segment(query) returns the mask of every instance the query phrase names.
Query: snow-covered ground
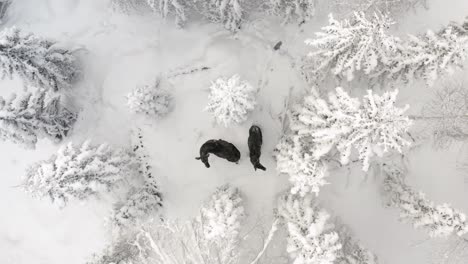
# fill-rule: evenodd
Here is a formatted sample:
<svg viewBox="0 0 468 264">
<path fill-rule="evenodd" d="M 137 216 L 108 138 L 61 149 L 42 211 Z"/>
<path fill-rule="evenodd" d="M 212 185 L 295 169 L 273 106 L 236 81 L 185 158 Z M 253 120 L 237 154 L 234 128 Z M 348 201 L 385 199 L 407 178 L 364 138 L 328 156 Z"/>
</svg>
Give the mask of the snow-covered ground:
<svg viewBox="0 0 468 264">
<path fill-rule="evenodd" d="M 80 49 L 86 67 L 83 81 L 68 94 L 81 113 L 69 141 L 79 141 L 89 138 L 96 142 L 107 142 L 128 147 L 132 128 L 142 127 L 150 156 L 165 197 L 165 207 L 169 216 L 187 218 L 195 215 L 201 203 L 221 184 L 230 183 L 239 188 L 245 196 L 247 213 L 252 220 L 264 214 L 267 226 L 278 194 L 288 188 L 287 178 L 276 173 L 272 152 L 282 133 L 282 125 L 279 118 L 283 112 L 285 100 L 291 93 L 293 100 L 300 98 L 308 88 L 296 68 L 295 59 L 304 54 L 308 48 L 302 42 L 327 22 L 324 18 L 313 20 L 299 30 L 295 25 L 281 26 L 276 20 L 255 20 L 234 36 L 216 24 L 190 23 L 185 29 L 178 29 L 173 24 L 154 17 L 126 16 L 110 13 L 105 0 L 16 0 L 11 17 L 5 26 L 16 26 L 35 33 L 60 40 L 67 48 Z M 29 164 L 48 158 L 59 146 L 45 141 L 37 145 L 37 150 L 26 150 L 7 142 L 0 142 L 0 263 L 11 264 L 84 264 L 93 253 L 99 253 L 109 241 L 110 233 L 105 224 L 111 208 L 111 196 L 89 201 L 83 204 L 73 203 L 63 209 L 54 208 L 47 200 L 39 201 L 31 198 L 17 187 Z M 397 212 L 383 207 L 379 184 L 381 180 L 354 167 L 349 170 L 332 171 L 328 179 L 332 183 L 322 189 L 320 199 L 326 207 L 350 226 L 358 239 L 378 256 L 382 263 L 395 264 L 422 264 L 431 263 L 434 251 L 440 249 L 444 240 L 428 240 L 426 235 L 399 221 Z M 409 158 L 411 167 L 410 184 L 424 190 L 436 202 L 447 202 L 468 213 L 468 195 L 465 171 L 456 170 L 456 162 L 465 146 L 457 145 L 448 150 L 435 150 L 429 146 L 423 146 L 412 152 Z M 228 77 L 238 74 L 258 89 L 258 106 L 243 125 L 226 128 L 215 124 L 210 113 L 203 111 L 207 103 L 210 83 L 218 77 Z M 126 105 L 126 95 L 138 85 L 150 83 L 160 74 L 173 75 L 165 85 L 174 95 L 174 110 L 164 119 L 151 119 L 131 114 Z M 405 16 L 398 27 L 398 34 L 420 32 L 430 28 L 437 29 L 451 21 L 461 21 L 468 13 L 468 2 L 464 0 L 432 0 L 428 10 Z M 195 160 L 200 145 L 207 140 L 220 138 L 233 142 L 241 151 L 240 165 L 214 158 L 210 158 L 211 168 L 207 170 L 200 161 Z M 250 124 L 257 124 L 263 129 L 264 141 L 262 162 L 268 171 L 254 171 L 248 157 L 247 138 Z M 410 104 L 416 111 L 433 90 L 419 85 L 401 88 L 400 104 Z M 7 96 L 13 91 L 22 89 L 19 81 L 3 80 L 1 84 L 0 95 Z M 209 69 L 189 74 L 176 75 L 199 67 L 209 67 Z M 284 42 L 280 51 L 273 51 L 272 47 L 280 40 Z"/>
</svg>

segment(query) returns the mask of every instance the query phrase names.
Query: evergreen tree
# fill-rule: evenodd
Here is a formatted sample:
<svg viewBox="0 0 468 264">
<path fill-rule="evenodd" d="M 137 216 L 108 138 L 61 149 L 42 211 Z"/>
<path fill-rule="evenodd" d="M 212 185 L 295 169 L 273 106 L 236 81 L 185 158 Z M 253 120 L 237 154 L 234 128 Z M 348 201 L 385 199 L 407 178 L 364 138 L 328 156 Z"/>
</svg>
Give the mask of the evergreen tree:
<svg viewBox="0 0 468 264">
<path fill-rule="evenodd" d="M 58 47 L 56 42 L 30 34 L 25 34 L 16 28 L 8 28 L 0 31 L 0 70 L 3 77 L 11 77 L 15 74 L 19 75 L 27 84 L 56 91 L 60 89 L 70 87 L 80 74 L 80 70 L 77 58 L 73 55 L 71 51 Z"/>
<path fill-rule="evenodd" d="M 381 96 L 373 94 L 370 89 L 360 103 L 356 98 L 351 98 L 343 89 L 337 88 L 335 93 L 329 93 L 329 103 L 313 94 L 305 97 L 303 104 L 295 108 L 292 113 L 290 126 L 293 133 L 305 138 L 306 148 L 314 159 L 318 160 L 326 154 L 334 147 L 341 153 L 341 164 L 347 164 L 353 147 L 357 149 L 359 154 L 359 159 L 363 164 L 363 170 L 367 172 L 370 158 L 376 154 L 380 156 L 391 149 L 401 152 L 403 147 L 410 143 L 402 137 L 412 123 L 404 114 L 408 107 L 398 108 L 394 106 L 398 90 L 385 93 Z"/>
<path fill-rule="evenodd" d="M 53 203 L 61 207 L 65 206 L 71 199 L 85 200 L 92 196 L 97 196 L 102 192 L 107 192 L 119 186 L 125 178 L 132 176 L 134 164 L 133 156 L 127 151 L 120 149 L 115 149 L 106 144 L 94 145 L 87 141 L 78 146 L 71 143 L 65 145 L 59 149 L 57 154 L 53 155 L 49 160 L 42 161 L 30 166 L 27 171 L 23 186 L 25 191 L 35 197 L 42 198 L 49 197 Z"/>
<path fill-rule="evenodd" d="M 424 193 L 415 191 L 405 183 L 403 169 L 397 167 L 391 164 L 386 164 L 383 168 L 385 173 L 384 184 L 384 191 L 388 201 L 388 205 L 399 209 L 401 219 L 412 224 L 415 228 L 422 229 L 428 232 L 431 237 L 445 237 L 454 234 L 461 236 L 468 232 L 468 223 L 465 214 L 454 208 L 449 204 L 445 203 L 440 205 L 436 205 L 431 201 L 426 198 Z"/>
<path fill-rule="evenodd" d="M 341 254 L 339 255 L 337 263 L 342 264 L 378 264 L 379 262 L 377 256 L 372 252 L 368 249 L 363 246 L 360 242 L 355 239 L 353 235 L 348 228 L 344 225 L 340 223 L 335 223 L 335 229 L 338 234 L 340 238 L 340 242 L 342 246 Z"/>
<path fill-rule="evenodd" d="M 331 5 L 333 10 L 343 15 L 358 11 L 361 12 L 370 13 L 381 12 L 390 14 L 394 17 L 403 15 L 403 14 L 416 9 L 419 8 L 429 9 L 428 5 L 427 0 L 349 0 L 345 1 L 339 0 L 332 0 Z"/>
<path fill-rule="evenodd" d="M 329 71 L 339 78 L 345 78 L 349 81 L 355 77 L 356 72 L 362 72 L 369 75 L 381 71 L 390 64 L 392 60 L 392 56 L 396 51 L 399 40 L 387 33 L 387 29 L 395 23 L 391 18 L 385 15 L 374 14 L 369 20 L 363 12 L 355 12 L 352 20 L 346 19 L 342 21 L 335 20 L 331 14 L 329 17 L 329 25 L 322 28 L 322 32 L 316 32 L 316 39 L 309 39 L 304 42 L 315 50 L 308 54 L 308 58 L 304 67 L 305 73 L 313 82 L 321 82 Z"/>
<path fill-rule="evenodd" d="M 313 264 L 317 263 L 326 264 L 332 264 L 336 261 L 342 247 L 340 243 L 338 234 L 332 230 L 333 226 L 328 223 L 330 216 L 326 211 L 317 207 L 313 202 L 311 196 L 300 197 L 290 194 L 281 197 L 278 202 L 278 215 L 285 223 L 288 231 L 287 246 L 287 250 L 293 260 L 293 264 Z"/>
<path fill-rule="evenodd" d="M 303 196 L 312 193 L 318 194 L 321 187 L 327 184 L 325 177 L 327 176 L 325 164 L 320 160 L 315 160 L 306 148 L 308 144 L 302 141 L 306 138 L 296 135 L 287 135 L 281 139 L 275 150 L 275 156 L 277 164 L 277 170 L 281 173 L 287 174 L 292 185 L 290 192 L 293 194 L 297 194 Z"/>
<path fill-rule="evenodd" d="M 223 24 L 225 28 L 231 31 L 237 31 L 241 26 L 243 19 L 243 13 L 244 11 L 242 5 L 243 0 L 193 0 L 197 9 L 201 15 L 211 22 Z"/>
<path fill-rule="evenodd" d="M 317 0 L 267 0 L 265 4 L 269 12 L 273 15 L 283 18 L 283 23 L 294 22 L 301 24 L 313 18 L 315 15 L 317 3 Z"/>
<path fill-rule="evenodd" d="M 213 113 L 215 119 L 218 124 L 223 124 L 226 128 L 232 124 L 238 124 L 244 122 L 247 118 L 248 113 L 254 109 L 256 104 L 255 91 L 253 87 L 249 83 L 240 80 L 240 75 L 235 75 L 228 79 L 220 78 L 213 82 L 210 88 L 209 103 L 205 110 Z"/>
<path fill-rule="evenodd" d="M 181 27 L 184 26 L 187 20 L 186 12 L 187 6 L 191 0 L 146 0 L 151 9 L 162 16 L 164 19 L 171 15 L 175 17 L 176 26 L 177 25 Z"/>
<path fill-rule="evenodd" d="M 77 115 L 63 106 L 62 106 L 59 95 L 56 95 L 49 91 L 41 90 L 37 90 L 24 94 L 18 97 L 15 93 L 8 101 L 0 96 L 0 138 L 4 140 L 9 140 L 29 148 L 34 148 L 39 138 L 45 137 L 55 141 L 61 141 L 68 133 L 77 119 Z"/>
<path fill-rule="evenodd" d="M 329 25 L 323 28 L 323 32 L 316 33 L 317 38 L 306 40 L 306 43 L 315 49 L 310 52 L 303 67 L 304 73 L 309 80 L 316 82 L 321 82 L 329 71 L 339 78 L 346 77 L 348 81 L 353 79 L 358 72 L 365 75 L 372 79 L 411 82 L 415 79 L 424 79 L 430 87 L 441 75 L 453 72 L 456 69 L 461 68 L 467 57 L 468 35 L 464 33 L 465 24 L 459 25 L 453 23 L 436 33 L 429 31 L 425 34 L 418 36 L 411 36 L 406 40 L 401 40 L 388 34 L 388 29 L 394 22 L 385 15 L 374 15 L 370 20 L 365 17 L 364 12 L 355 13 L 352 20 L 337 21 L 330 16 Z"/>
</svg>

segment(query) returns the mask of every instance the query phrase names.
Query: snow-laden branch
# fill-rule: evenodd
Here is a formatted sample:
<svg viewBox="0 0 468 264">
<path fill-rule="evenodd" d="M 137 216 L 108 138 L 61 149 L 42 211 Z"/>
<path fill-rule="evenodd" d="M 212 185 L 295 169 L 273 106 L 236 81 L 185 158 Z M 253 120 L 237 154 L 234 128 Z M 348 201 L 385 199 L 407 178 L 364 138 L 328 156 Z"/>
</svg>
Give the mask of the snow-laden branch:
<svg viewBox="0 0 468 264">
<path fill-rule="evenodd" d="M 403 170 L 393 165 L 388 164 L 383 167 L 385 175 L 384 184 L 383 188 L 386 196 L 387 202 L 390 207 L 394 207 L 400 210 L 400 216 L 402 220 L 411 223 L 415 228 L 427 231 L 431 237 L 445 237 L 454 234 L 462 236 L 468 232 L 468 223 L 465 214 L 454 208 L 449 204 L 445 203 L 437 206 L 435 203 L 427 199 L 424 193 L 415 191 L 405 183 L 404 178 L 405 176 Z"/>
</svg>

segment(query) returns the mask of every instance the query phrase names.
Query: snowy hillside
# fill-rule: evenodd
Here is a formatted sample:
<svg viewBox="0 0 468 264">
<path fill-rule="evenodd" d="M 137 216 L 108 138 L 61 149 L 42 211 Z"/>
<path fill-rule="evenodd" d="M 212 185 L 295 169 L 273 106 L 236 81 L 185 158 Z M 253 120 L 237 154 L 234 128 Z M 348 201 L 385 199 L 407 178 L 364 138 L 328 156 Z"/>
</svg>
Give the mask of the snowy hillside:
<svg viewBox="0 0 468 264">
<path fill-rule="evenodd" d="M 0 81 L 0 211 L 0 264 L 67 264 L 214 263 L 231 264 L 278 263 L 311 264 L 345 263 L 354 264 L 455 264 L 468 263 L 468 171 L 468 88 L 467 84 L 468 32 L 468 2 L 464 0 L 401 0 L 390 9 L 385 0 L 270 0 L 189 1 L 160 0 L 11 0 L 0 25 L 0 67 L 5 78 Z M 210 139 L 222 139 L 237 146 L 241 159 L 236 163 L 217 157 L 212 148 L 208 168 L 202 162 L 201 146 Z M 260 126 L 263 138 L 259 160 L 266 170 L 255 169 L 251 161 L 254 146 L 248 141 L 251 125 Z M 393 12 L 387 16 L 373 11 L 383 9 Z"/>
</svg>

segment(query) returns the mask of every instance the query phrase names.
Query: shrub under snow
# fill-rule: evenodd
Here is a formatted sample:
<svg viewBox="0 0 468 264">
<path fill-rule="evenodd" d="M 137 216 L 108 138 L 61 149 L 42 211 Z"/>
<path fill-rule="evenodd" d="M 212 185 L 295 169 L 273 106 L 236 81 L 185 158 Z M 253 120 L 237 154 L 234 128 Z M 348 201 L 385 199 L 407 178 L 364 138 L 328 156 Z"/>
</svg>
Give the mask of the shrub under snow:
<svg viewBox="0 0 468 264">
<path fill-rule="evenodd" d="M 172 97 L 170 93 L 166 90 L 161 87 L 161 82 L 158 78 L 155 83 L 151 85 L 145 85 L 137 88 L 129 94 L 127 96 L 127 102 L 129 107 L 133 112 L 137 113 L 141 113 L 145 114 L 149 116 L 160 117 L 167 115 L 171 111 L 172 101 Z"/>
<path fill-rule="evenodd" d="M 243 122 L 247 119 L 248 113 L 254 109 L 256 104 L 256 91 L 250 84 L 244 81 L 241 81 L 239 75 L 235 75 L 228 79 L 220 78 L 213 82 L 210 88 L 209 103 L 205 110 L 212 112 L 217 123 L 222 124 L 227 127 L 233 124 L 238 124 Z"/>
<path fill-rule="evenodd" d="M 91 196 L 97 196 L 102 192 L 109 191 L 116 187 L 127 177 L 132 175 L 134 162 L 133 157 L 126 151 L 119 149 L 115 149 L 106 144 L 96 145 L 91 144 L 88 140 L 78 146 L 71 143 L 65 145 L 59 149 L 57 154 L 52 156 L 49 160 L 39 162 L 29 167 L 23 185 L 25 191 L 35 197 L 42 198 L 49 197 L 53 203 L 62 207 L 66 205 L 70 199 L 86 200 Z"/>
</svg>

